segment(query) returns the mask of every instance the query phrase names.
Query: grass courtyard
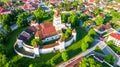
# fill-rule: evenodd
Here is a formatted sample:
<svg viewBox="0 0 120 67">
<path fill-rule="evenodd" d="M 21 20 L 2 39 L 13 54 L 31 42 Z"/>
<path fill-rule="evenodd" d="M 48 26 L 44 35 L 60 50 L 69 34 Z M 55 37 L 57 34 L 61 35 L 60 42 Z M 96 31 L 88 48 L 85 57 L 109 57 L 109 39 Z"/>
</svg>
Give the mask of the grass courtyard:
<svg viewBox="0 0 120 67">
<path fill-rule="evenodd" d="M 5 46 L 6 46 L 6 52 L 7 50 L 6 54 L 9 59 L 9 61 L 15 62 L 14 63 L 14 67 L 27 67 L 31 64 L 37 65 L 35 66 L 38 67 L 44 67 L 42 66 L 46 67 L 44 66 L 49 67 L 47 65 L 51 64 L 50 63 L 50 59 L 54 57 L 56 58 L 55 62 L 55 66 L 56 65 L 64 61 L 62 60 L 61 56 L 61 53 L 58 51 L 57 51 L 54 53 L 52 53 L 40 55 L 41 56 L 34 59 L 27 58 L 23 57 L 20 56 L 15 53 L 13 47 L 15 40 L 16 42 L 17 35 L 18 37 L 20 33 L 28 27 L 24 27 L 26 28 L 20 28 L 14 31 L 9 34 L 8 34 L 7 38 L 8 36 L 8 41 Z M 67 51 L 70 58 L 71 58 L 80 53 L 81 53 L 80 44 L 81 41 L 82 43 L 82 38 L 84 38 L 84 36 L 88 33 L 82 28 L 78 27 L 76 28 L 77 32 L 77 42 L 74 43 L 70 46 L 66 48 L 66 52 Z"/>
</svg>

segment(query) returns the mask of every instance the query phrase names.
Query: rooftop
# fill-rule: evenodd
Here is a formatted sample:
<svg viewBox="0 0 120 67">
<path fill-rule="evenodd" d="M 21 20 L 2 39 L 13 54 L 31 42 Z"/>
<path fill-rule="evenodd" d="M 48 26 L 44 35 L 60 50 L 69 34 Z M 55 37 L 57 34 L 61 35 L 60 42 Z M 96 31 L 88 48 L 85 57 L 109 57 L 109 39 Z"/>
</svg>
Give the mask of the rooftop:
<svg viewBox="0 0 120 67">
<path fill-rule="evenodd" d="M 111 33 L 110 36 L 116 39 L 120 40 L 120 34 L 115 33 Z"/>
</svg>

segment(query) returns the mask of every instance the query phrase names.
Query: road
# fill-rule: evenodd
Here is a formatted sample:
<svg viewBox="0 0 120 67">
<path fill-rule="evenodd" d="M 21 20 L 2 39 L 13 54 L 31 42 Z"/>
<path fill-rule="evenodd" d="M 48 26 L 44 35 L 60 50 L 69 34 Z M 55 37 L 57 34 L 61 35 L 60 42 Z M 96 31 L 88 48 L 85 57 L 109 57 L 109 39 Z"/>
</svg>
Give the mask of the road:
<svg viewBox="0 0 120 67">
<path fill-rule="evenodd" d="M 85 56 L 89 54 L 93 54 L 91 52 L 94 50 L 97 45 L 97 44 L 96 43 L 98 42 L 93 43 L 96 44 L 96 45 L 95 45 L 92 47 L 88 49 L 84 52 L 83 52 L 80 54 L 68 60 L 68 61 L 61 64 L 56 67 L 65 67 L 69 64 L 80 58 Z"/>
</svg>

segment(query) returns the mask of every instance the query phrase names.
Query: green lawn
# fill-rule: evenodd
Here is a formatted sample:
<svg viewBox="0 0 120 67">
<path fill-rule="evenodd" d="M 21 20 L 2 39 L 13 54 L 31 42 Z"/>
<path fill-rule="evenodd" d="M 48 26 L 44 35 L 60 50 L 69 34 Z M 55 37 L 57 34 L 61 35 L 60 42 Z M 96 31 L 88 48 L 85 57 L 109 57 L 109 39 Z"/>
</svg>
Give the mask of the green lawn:
<svg viewBox="0 0 120 67">
<path fill-rule="evenodd" d="M 14 62 L 14 66 L 17 67 L 28 67 L 29 64 L 33 64 L 37 66 L 35 67 L 49 67 L 46 65 L 50 64 L 50 60 L 52 57 L 56 57 L 56 61 L 55 65 L 56 65 L 62 62 L 63 61 L 61 57 L 61 53 L 58 51 L 54 53 L 45 54 L 39 55 L 41 56 L 34 59 L 27 58 L 18 56 L 14 51 L 13 47 L 15 40 L 16 42 L 16 37 L 25 29 L 28 27 L 25 28 L 20 28 L 16 30 L 9 34 L 8 34 L 7 38 L 8 36 L 8 43 L 7 41 L 6 46 L 7 54 L 6 52 L 8 59 L 9 57 L 9 60 Z M 78 27 L 76 28 L 77 32 L 77 42 L 74 43 L 70 46 L 66 48 L 66 50 L 70 58 L 71 58 L 80 53 L 81 53 L 80 44 L 81 41 L 82 43 L 82 38 L 84 38 L 84 36 L 88 33 L 82 28 Z"/>
<path fill-rule="evenodd" d="M 23 28 L 19 28 L 15 30 L 9 34 L 7 36 L 7 43 L 5 45 L 6 49 L 6 53 L 7 57 L 12 58 L 10 57 L 14 56 L 14 54 L 16 54 L 13 49 L 13 46 L 16 40 L 16 39 L 22 31 L 26 29 L 28 27 L 21 27 Z"/>
</svg>

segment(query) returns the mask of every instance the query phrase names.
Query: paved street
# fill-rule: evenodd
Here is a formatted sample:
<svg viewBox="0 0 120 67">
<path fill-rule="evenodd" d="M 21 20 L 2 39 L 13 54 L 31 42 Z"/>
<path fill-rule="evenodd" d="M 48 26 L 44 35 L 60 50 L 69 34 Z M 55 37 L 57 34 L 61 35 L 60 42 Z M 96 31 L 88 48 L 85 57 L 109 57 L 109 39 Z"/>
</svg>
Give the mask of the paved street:
<svg viewBox="0 0 120 67">
<path fill-rule="evenodd" d="M 80 58 L 85 56 L 89 54 L 93 54 L 91 52 L 94 50 L 97 45 L 98 44 L 95 45 L 84 52 L 72 58 L 66 62 L 63 63 L 57 66 L 58 67 L 66 67 L 66 66 Z"/>
<path fill-rule="evenodd" d="M 98 46 L 102 49 L 105 54 L 113 54 L 115 57 L 115 62 L 113 63 L 120 65 L 120 58 L 108 45 L 107 47 L 107 43 L 106 45 L 103 41 L 98 41 L 96 38 L 95 42 L 92 47 L 87 50 L 84 52 L 72 58 L 66 62 L 63 63 L 57 66 L 58 67 L 65 67 L 69 65 L 74 64 L 73 62 L 75 62 L 79 59 L 85 56 L 92 54 L 94 54 L 94 52 L 91 52 L 96 48 L 94 47 Z M 79 61 L 80 63 L 80 60 Z"/>
</svg>

